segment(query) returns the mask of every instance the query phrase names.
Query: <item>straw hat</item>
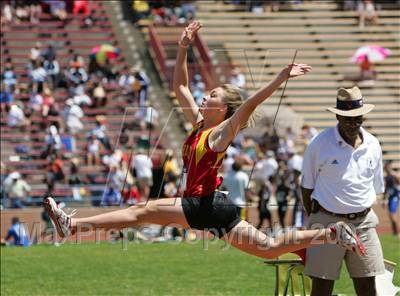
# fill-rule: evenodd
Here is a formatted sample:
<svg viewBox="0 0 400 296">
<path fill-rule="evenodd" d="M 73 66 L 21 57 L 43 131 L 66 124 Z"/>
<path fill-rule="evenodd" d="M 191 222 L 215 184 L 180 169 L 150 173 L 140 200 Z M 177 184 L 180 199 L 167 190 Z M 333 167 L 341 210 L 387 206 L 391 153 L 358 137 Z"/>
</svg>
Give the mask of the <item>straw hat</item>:
<svg viewBox="0 0 400 296">
<path fill-rule="evenodd" d="M 342 116 L 351 117 L 355 117 L 367 114 L 375 107 L 373 104 L 364 104 L 362 95 L 360 90 L 357 86 L 350 89 L 340 88 L 338 91 L 337 98 L 336 107 L 330 107 L 326 109 L 335 114 Z"/>
</svg>

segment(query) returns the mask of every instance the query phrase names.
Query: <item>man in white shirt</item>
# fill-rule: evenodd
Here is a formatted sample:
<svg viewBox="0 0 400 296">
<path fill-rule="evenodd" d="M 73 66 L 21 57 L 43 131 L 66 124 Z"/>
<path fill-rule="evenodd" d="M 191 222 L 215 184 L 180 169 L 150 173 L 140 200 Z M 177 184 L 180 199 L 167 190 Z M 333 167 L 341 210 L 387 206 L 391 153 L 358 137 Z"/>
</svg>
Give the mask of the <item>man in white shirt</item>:
<svg viewBox="0 0 400 296">
<path fill-rule="evenodd" d="M 80 119 L 84 116 L 83 110 L 77 105 L 75 103 L 72 99 L 68 99 L 66 102 L 66 106 L 64 110 L 62 111 L 62 115 L 69 132 L 74 135 L 82 131 L 83 129 L 83 124 Z"/>
<path fill-rule="evenodd" d="M 132 166 L 135 170 L 136 178 L 138 182 L 139 190 L 141 194 L 142 198 L 147 199 L 150 193 L 150 189 L 153 184 L 153 177 L 152 172 L 153 164 L 151 158 L 146 155 L 143 149 L 139 149 L 137 154 L 133 157 L 132 162 Z"/>
<path fill-rule="evenodd" d="M 247 174 L 241 170 L 241 164 L 237 161 L 235 161 L 232 166 L 232 170 L 231 170 L 225 174 L 223 180 L 222 187 L 228 191 L 228 197 L 235 206 L 239 216 L 243 219 L 246 219 L 246 190 L 249 182 L 249 178 Z"/>
<path fill-rule="evenodd" d="M 278 167 L 278 163 L 275 158 L 275 154 L 272 150 L 268 150 L 265 155 L 259 154 L 260 158 L 257 162 L 254 168 L 253 178 L 256 183 L 264 184 L 264 182 L 277 173 Z"/>
<path fill-rule="evenodd" d="M 322 227 L 341 220 L 355 227 L 359 236 L 366 248 L 366 255 L 362 257 L 343 250 L 334 245 L 314 246 L 307 249 L 307 257 L 305 273 L 313 278 L 312 295 L 331 295 L 335 281 L 339 278 L 342 261 L 345 260 L 349 273 L 352 278 L 357 295 L 376 295 L 375 276 L 384 272 L 382 249 L 375 229 L 379 219 L 371 208 L 377 195 L 384 192 L 384 185 L 382 167 L 382 151 L 378 140 L 371 134 L 362 128 L 363 116 L 372 110 L 374 105 L 364 104 L 362 95 L 358 87 L 350 89 L 339 88 L 337 99 L 336 108 L 331 107 L 327 109 L 335 114 L 338 121 L 337 126 L 326 129 L 311 141 L 305 152 L 303 163 L 302 191 L 304 207 L 309 218 L 309 228 Z"/>
<path fill-rule="evenodd" d="M 12 104 L 10 110 L 8 114 L 7 123 L 9 127 L 22 127 L 27 125 L 27 121 L 23 111 L 17 104 Z"/>
</svg>

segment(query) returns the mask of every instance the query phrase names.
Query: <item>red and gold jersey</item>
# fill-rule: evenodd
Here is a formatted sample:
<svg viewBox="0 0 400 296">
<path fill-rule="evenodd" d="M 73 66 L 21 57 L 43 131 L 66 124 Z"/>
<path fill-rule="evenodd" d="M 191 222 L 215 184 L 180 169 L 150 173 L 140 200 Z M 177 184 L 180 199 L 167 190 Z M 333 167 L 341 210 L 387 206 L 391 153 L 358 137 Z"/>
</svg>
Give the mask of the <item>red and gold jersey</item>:
<svg viewBox="0 0 400 296">
<path fill-rule="evenodd" d="M 194 126 L 190 134 L 184 143 L 182 150 L 182 156 L 184 164 L 184 172 L 183 181 L 184 197 L 200 197 L 213 195 L 215 190 L 219 187 L 222 182 L 222 178 L 217 176 L 220 167 L 224 158 L 225 152 L 216 152 L 212 151 L 208 144 L 208 137 L 213 128 L 210 128 L 199 132 L 203 125 L 203 120 Z"/>
</svg>

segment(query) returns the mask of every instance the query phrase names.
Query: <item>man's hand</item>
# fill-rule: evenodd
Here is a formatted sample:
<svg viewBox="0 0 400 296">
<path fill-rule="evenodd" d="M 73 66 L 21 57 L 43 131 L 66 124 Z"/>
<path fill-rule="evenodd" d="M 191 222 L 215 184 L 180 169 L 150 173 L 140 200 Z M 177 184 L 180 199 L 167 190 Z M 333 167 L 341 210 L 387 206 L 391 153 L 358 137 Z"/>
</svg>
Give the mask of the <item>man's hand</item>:
<svg viewBox="0 0 400 296">
<path fill-rule="evenodd" d="M 346 249 L 354 252 L 360 256 L 366 256 L 366 250 L 360 239 L 354 230 L 348 225 L 341 221 L 336 223 L 330 228 L 331 232 L 331 238 L 340 246 Z"/>
</svg>

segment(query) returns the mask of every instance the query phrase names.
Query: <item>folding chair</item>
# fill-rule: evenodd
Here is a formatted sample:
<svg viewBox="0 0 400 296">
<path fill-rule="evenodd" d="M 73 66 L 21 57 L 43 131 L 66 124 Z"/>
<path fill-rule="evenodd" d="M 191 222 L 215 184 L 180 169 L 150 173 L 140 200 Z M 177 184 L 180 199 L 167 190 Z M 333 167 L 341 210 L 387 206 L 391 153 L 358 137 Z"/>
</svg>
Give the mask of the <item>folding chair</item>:
<svg viewBox="0 0 400 296">
<path fill-rule="evenodd" d="M 276 276 L 275 281 L 275 296 L 284 295 L 282 296 L 291 295 L 303 295 L 305 296 L 310 294 L 311 290 L 311 278 L 307 276 L 303 273 L 304 267 L 303 263 L 296 255 L 292 254 L 286 254 L 276 259 L 270 260 L 265 261 L 266 264 L 275 267 L 275 272 Z M 290 288 L 290 295 L 288 293 Z"/>
<path fill-rule="evenodd" d="M 394 272 L 396 267 L 396 263 L 390 261 L 385 259 L 384 261 L 385 267 L 385 273 L 381 275 L 376 276 L 375 278 L 377 294 L 379 295 L 392 296 L 396 295 L 400 290 L 400 288 L 395 286 L 394 285 L 392 281 L 393 281 Z"/>
</svg>

